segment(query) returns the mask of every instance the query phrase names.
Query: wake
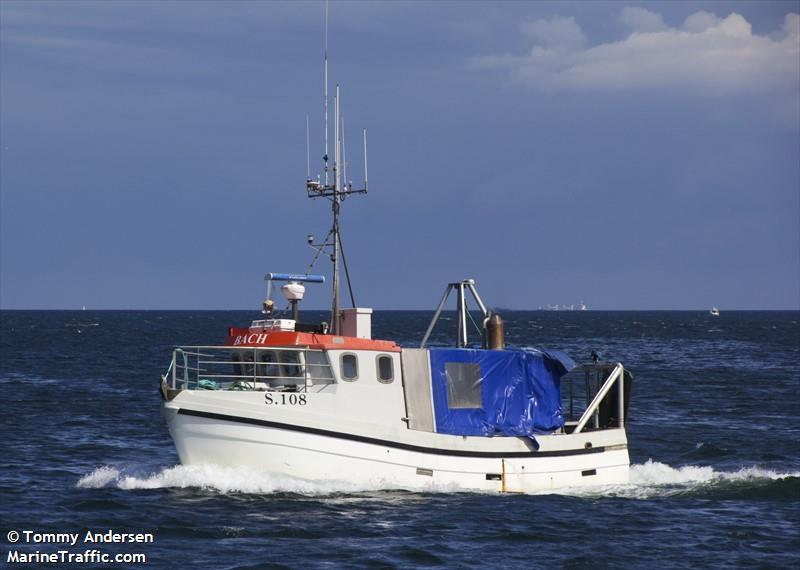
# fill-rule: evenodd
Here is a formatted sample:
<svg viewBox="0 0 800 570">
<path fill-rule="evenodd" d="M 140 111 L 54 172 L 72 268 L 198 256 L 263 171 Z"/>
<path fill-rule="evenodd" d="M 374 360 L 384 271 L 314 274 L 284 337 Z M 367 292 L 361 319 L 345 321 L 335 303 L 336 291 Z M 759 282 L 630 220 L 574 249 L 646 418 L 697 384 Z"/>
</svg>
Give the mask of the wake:
<svg viewBox="0 0 800 570">
<path fill-rule="evenodd" d="M 124 491 L 163 489 L 198 489 L 221 493 L 270 494 L 287 493 L 311 496 L 319 496 L 377 491 L 398 490 L 397 486 L 385 481 L 377 480 L 366 485 L 335 480 L 323 481 L 312 481 L 270 474 L 249 467 L 227 467 L 212 465 L 182 466 L 178 465 L 147 474 L 131 472 L 108 466 L 100 467 L 82 477 L 75 486 L 84 489 L 116 488 Z M 620 497 L 644 499 L 682 495 L 694 495 L 721 489 L 739 488 L 746 497 L 748 488 L 755 489 L 779 482 L 791 482 L 793 488 L 800 485 L 800 472 L 782 473 L 756 466 L 744 467 L 734 471 L 719 471 L 707 466 L 684 466 L 676 468 L 649 459 L 646 463 L 631 465 L 630 483 L 623 485 L 571 488 L 542 491 L 535 494 L 557 494 L 592 497 Z M 441 493 L 464 491 L 453 486 L 432 485 L 414 491 Z"/>
</svg>

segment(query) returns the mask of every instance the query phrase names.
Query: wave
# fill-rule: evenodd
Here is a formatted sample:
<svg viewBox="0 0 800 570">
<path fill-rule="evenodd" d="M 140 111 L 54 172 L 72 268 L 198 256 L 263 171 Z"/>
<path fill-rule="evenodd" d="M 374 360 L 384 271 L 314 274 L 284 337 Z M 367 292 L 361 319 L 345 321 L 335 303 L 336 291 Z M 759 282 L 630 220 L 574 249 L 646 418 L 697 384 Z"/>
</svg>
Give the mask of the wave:
<svg viewBox="0 0 800 570">
<path fill-rule="evenodd" d="M 688 465 L 676 468 L 656 461 L 649 460 L 642 464 L 631 465 L 629 484 L 592 488 L 573 489 L 569 494 L 590 495 L 601 495 L 640 499 L 677 496 L 704 497 L 723 495 L 732 498 L 752 499 L 768 496 L 797 497 L 800 490 L 800 471 L 790 472 L 780 472 L 757 466 L 747 466 L 734 471 L 717 471 L 713 467 Z"/>
<path fill-rule="evenodd" d="M 663 463 L 655 462 L 651 459 L 643 464 L 631 465 L 631 483 L 641 485 L 653 485 L 699 483 L 730 481 L 764 481 L 788 478 L 800 478 L 800 472 L 782 473 L 756 466 L 744 467 L 732 472 L 719 472 L 708 466 L 684 466 L 677 469 Z"/>
<path fill-rule="evenodd" d="M 103 466 L 84 476 L 77 482 L 77 487 L 86 489 L 115 488 L 126 490 L 173 488 L 194 488 L 224 493 L 241 493 L 264 494 L 287 493 L 311 496 L 342 494 L 370 491 L 397 490 L 397 486 L 378 480 L 366 485 L 337 480 L 312 481 L 285 476 L 271 474 L 248 467 L 227 467 L 215 465 L 198 465 L 184 466 L 180 465 L 161 469 L 159 472 L 142 475 L 128 474 L 114 467 Z M 436 492 L 449 492 L 458 490 L 453 486 L 433 485 L 425 491 Z"/>
<path fill-rule="evenodd" d="M 226 467 L 214 465 L 182 466 L 178 465 L 146 474 L 130 472 L 109 466 L 102 466 L 82 477 L 77 483 L 77 488 L 90 489 L 114 488 L 122 490 L 146 490 L 172 488 L 184 489 L 191 488 L 222 493 L 271 494 L 284 493 L 319 496 L 378 491 L 398 490 L 398 486 L 377 480 L 365 486 L 336 480 L 314 481 L 269 474 L 249 467 Z M 541 493 L 597 497 L 618 497 L 640 499 L 687 495 L 730 494 L 743 498 L 757 498 L 763 496 L 797 496 L 800 489 L 800 472 L 782 473 L 755 466 L 745 467 L 735 471 L 718 471 L 708 466 L 684 466 L 676 468 L 649 459 L 646 463 L 631 465 L 629 484 L 593 487 L 567 488 Z M 454 486 L 432 484 L 422 492 L 445 493 L 464 491 Z"/>
</svg>

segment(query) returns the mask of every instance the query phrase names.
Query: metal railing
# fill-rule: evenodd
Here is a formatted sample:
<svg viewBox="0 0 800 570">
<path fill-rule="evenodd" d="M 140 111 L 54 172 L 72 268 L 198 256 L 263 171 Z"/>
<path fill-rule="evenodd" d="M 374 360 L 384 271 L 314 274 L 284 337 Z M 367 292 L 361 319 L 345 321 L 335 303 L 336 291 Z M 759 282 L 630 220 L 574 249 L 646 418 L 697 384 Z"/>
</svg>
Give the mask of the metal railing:
<svg viewBox="0 0 800 570">
<path fill-rule="evenodd" d="M 314 388 L 321 390 L 335 382 L 333 371 L 326 353 L 321 350 L 291 347 L 279 348 L 202 346 L 185 346 L 174 348 L 171 361 L 164 378 L 172 389 L 219 390 L 257 390 L 308 391 Z"/>
<path fill-rule="evenodd" d="M 624 428 L 626 419 L 626 404 L 632 378 L 620 362 L 615 364 L 588 364 L 579 366 L 562 379 L 562 394 L 564 399 L 568 400 L 567 413 L 567 428 L 572 433 L 580 433 L 591 423 L 591 429 L 601 429 L 615 427 Z M 610 393 L 616 388 L 616 393 Z M 579 382 L 581 375 L 583 382 Z"/>
</svg>

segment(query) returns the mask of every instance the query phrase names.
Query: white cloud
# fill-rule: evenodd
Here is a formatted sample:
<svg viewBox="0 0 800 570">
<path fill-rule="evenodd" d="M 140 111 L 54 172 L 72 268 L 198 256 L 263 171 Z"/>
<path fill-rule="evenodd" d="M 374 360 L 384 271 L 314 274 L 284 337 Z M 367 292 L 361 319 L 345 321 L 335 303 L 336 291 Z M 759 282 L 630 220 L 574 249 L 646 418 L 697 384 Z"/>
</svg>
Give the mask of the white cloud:
<svg viewBox="0 0 800 570">
<path fill-rule="evenodd" d="M 586 42 L 586 37 L 582 30 L 573 17 L 565 18 L 555 16 L 549 20 L 537 20 L 529 22 L 524 22 L 521 27 L 524 33 L 538 42 L 538 45 L 551 48 L 578 49 L 582 48 Z"/>
<path fill-rule="evenodd" d="M 634 31 L 622 40 L 586 46 L 585 35 L 573 18 L 556 18 L 527 23 L 525 29 L 535 41 L 529 53 L 485 56 L 472 60 L 477 67 L 506 71 L 515 80 L 534 89 L 561 91 L 582 91 L 667 90 L 718 96 L 753 93 L 790 93 L 796 98 L 800 89 L 800 15 L 787 13 L 782 29 L 771 35 L 753 35 L 751 24 L 741 15 L 732 13 L 723 19 L 706 12 L 698 12 L 688 17 L 680 28 L 669 28 L 658 14 L 639 8 L 625 8 L 621 16 Z M 572 49 L 557 49 L 554 37 Z"/>
<path fill-rule="evenodd" d="M 721 20 L 714 14 L 705 11 L 701 11 L 688 16 L 683 24 L 683 29 L 692 33 L 701 33 L 717 25 Z"/>
<path fill-rule="evenodd" d="M 626 7 L 622 10 L 621 17 L 622 22 L 631 28 L 633 32 L 659 32 L 668 29 L 668 27 L 660 14 L 638 7 Z"/>
<path fill-rule="evenodd" d="M 789 37 L 800 38 L 800 14 L 791 13 L 786 15 L 784 22 L 782 30 L 785 35 Z"/>
</svg>

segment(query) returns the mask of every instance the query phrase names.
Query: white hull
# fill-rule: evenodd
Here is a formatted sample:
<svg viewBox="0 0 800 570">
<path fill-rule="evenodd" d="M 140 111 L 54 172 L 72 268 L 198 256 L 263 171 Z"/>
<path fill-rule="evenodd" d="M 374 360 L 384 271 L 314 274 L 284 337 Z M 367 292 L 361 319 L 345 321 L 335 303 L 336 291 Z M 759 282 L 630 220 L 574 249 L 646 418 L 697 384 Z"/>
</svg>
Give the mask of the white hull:
<svg viewBox="0 0 800 570">
<path fill-rule="evenodd" d="M 359 431 L 348 433 L 317 426 L 301 426 L 267 420 L 260 413 L 249 417 L 220 414 L 217 406 L 185 408 L 175 401 L 164 403 L 164 413 L 181 462 L 186 465 L 205 464 L 252 467 L 273 474 L 320 481 L 344 481 L 359 488 L 397 488 L 413 490 L 467 490 L 527 493 L 566 487 L 628 483 L 629 462 L 625 429 L 612 429 L 574 434 L 537 435 L 540 449 L 536 452 L 524 438 L 504 437 L 485 438 L 457 436 L 405 430 L 375 434 Z"/>
</svg>

